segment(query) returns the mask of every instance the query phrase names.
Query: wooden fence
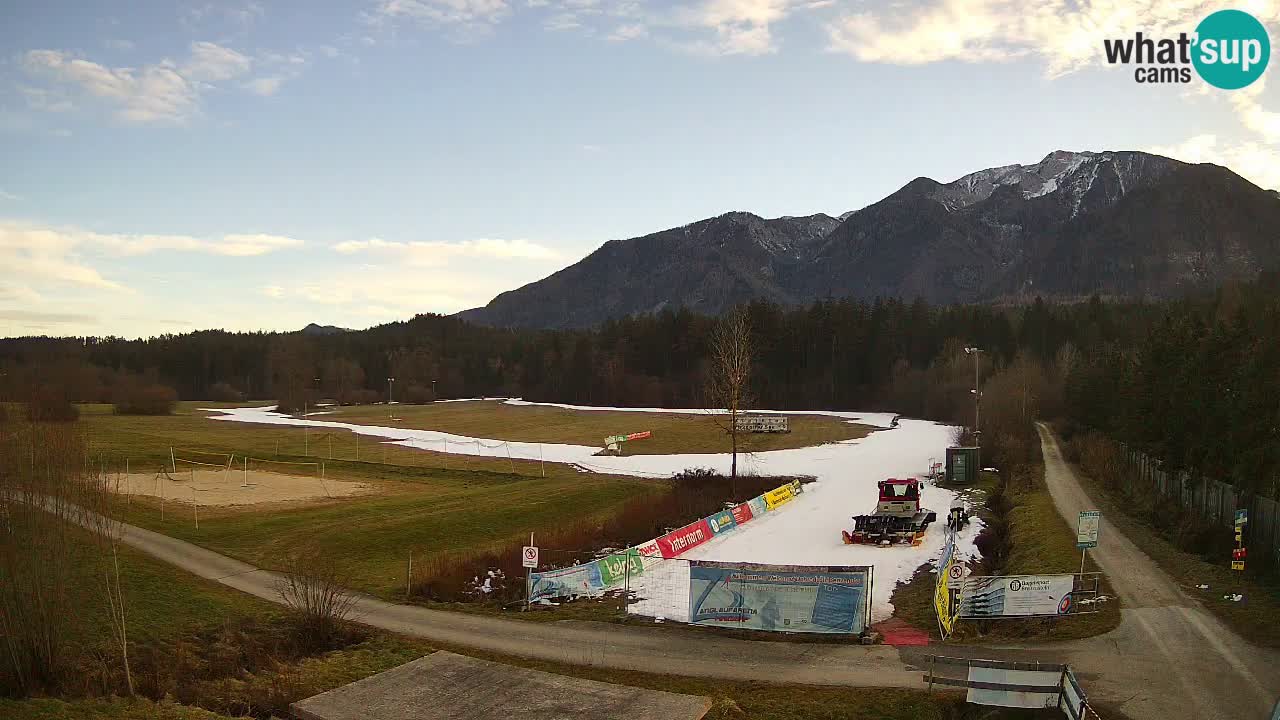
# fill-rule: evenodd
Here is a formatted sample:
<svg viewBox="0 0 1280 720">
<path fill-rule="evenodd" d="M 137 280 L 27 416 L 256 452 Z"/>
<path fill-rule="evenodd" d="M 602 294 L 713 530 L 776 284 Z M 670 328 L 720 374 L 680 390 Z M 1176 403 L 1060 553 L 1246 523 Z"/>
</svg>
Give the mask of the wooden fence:
<svg viewBox="0 0 1280 720">
<path fill-rule="evenodd" d="M 1272 570 L 1280 569 L 1280 502 L 1258 495 L 1241 495 L 1232 485 L 1203 477 L 1195 478 L 1185 471 L 1171 472 L 1161 469 L 1160 461 L 1121 443 L 1122 453 L 1130 469 L 1123 476 L 1126 493 L 1136 496 L 1153 492 L 1173 500 L 1182 508 L 1212 523 L 1230 528 L 1233 524 L 1236 511 L 1243 508 L 1248 510 L 1248 522 L 1245 529 L 1245 544 L 1249 551 L 1249 559 L 1260 560 Z"/>
</svg>

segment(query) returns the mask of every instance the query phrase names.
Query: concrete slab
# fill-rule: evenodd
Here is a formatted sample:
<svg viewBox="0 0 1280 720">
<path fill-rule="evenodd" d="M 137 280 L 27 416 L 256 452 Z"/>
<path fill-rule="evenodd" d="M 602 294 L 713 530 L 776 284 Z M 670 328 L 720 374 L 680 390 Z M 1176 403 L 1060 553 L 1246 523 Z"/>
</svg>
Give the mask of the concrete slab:
<svg viewBox="0 0 1280 720">
<path fill-rule="evenodd" d="M 528 717 L 540 720 L 610 720 L 624 717 L 630 720 L 700 720 L 712 706 L 708 698 L 639 688 L 568 677 L 439 651 L 387 671 L 294 703 L 291 707 L 298 720 L 499 720 Z"/>
</svg>

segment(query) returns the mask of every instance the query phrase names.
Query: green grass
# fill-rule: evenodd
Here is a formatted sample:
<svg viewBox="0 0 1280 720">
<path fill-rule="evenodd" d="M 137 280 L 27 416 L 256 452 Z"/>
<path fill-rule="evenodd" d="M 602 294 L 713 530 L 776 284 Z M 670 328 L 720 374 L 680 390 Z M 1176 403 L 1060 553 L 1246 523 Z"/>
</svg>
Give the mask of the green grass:
<svg viewBox="0 0 1280 720">
<path fill-rule="evenodd" d="M 518 464 L 514 475 L 505 460 L 488 460 L 460 470 L 456 459 L 448 470 L 433 466 L 345 461 L 325 460 L 327 477 L 374 483 L 376 494 L 285 508 L 201 508 L 199 530 L 189 509 L 169 503 L 163 513 L 158 500 L 135 496 L 124 513 L 128 522 L 197 544 L 262 567 L 278 568 L 282 553 L 299 546 L 319 547 L 343 570 L 356 588 L 388 598 L 403 597 L 407 560 L 412 552 L 417 563 L 445 551 L 476 551 L 496 547 L 512 539 L 589 518 L 606 516 L 630 498 L 664 491 L 661 485 L 646 480 L 580 472 L 566 466 L 548 464 L 544 478 L 536 465 Z M 85 406 L 80 419 L 94 451 L 110 467 L 121 467 L 126 457 L 131 471 L 138 472 L 166 464 L 170 446 L 181 447 L 188 457 L 200 457 L 195 451 L 219 451 L 273 458 L 277 441 L 281 447 L 280 459 L 302 459 L 302 430 L 208 420 L 198 409 L 206 403 L 183 403 L 172 417 L 115 416 L 106 406 Z M 425 453 L 396 448 L 392 458 L 423 457 Z"/>
<path fill-rule="evenodd" d="M 725 432 L 708 415 L 643 413 L 598 410 L 584 411 L 552 407 L 507 405 L 500 401 L 471 401 L 416 405 L 392 405 L 395 420 L 389 419 L 387 405 L 351 406 L 338 408 L 323 419 L 362 424 L 446 431 L 462 435 L 513 441 L 572 444 L 603 447 L 605 437 L 652 430 L 652 437 L 623 444 L 624 454 L 722 453 L 729 451 L 730 444 Z M 750 452 L 796 448 L 864 437 L 873 429 L 828 416 L 796 415 L 789 418 L 790 433 L 740 434 L 741 449 Z"/>
<path fill-rule="evenodd" d="M 1000 575 L 1077 573 L 1080 569 L 1080 553 L 1075 547 L 1075 532 L 1059 515 L 1042 480 L 1042 466 L 1030 481 L 1025 478 L 1012 478 L 1006 494 L 1013 504 L 1009 512 L 1007 527 L 1011 550 Z M 1003 620 L 997 621 L 957 621 L 954 640 L 966 644 L 998 643 L 1014 639 L 1054 641 L 1084 638 L 1103 634 L 1116 628 L 1120 621 L 1120 604 L 1104 574 L 1101 579 L 1100 594 L 1114 598 L 1099 605 L 1100 612 L 1059 618 Z M 924 564 L 910 580 L 897 586 L 892 597 L 896 616 L 916 627 L 929 632 L 934 641 L 941 641 L 933 601 L 936 575 Z M 996 492 L 999 481 L 995 475 L 985 473 L 974 488 L 984 496 Z M 1090 559 L 1085 568 L 1087 572 L 1096 572 L 1100 569 Z M 970 567 L 980 573 L 979 560 L 971 560 Z M 990 521 L 990 512 L 984 509 L 979 515 Z"/>
<path fill-rule="evenodd" d="M 1136 545 L 1191 596 L 1200 600 L 1203 606 L 1244 638 L 1263 647 L 1280 648 L 1280 625 L 1276 621 L 1280 616 L 1280 584 L 1267 582 L 1259 578 L 1230 571 L 1228 556 L 1219 563 L 1208 562 L 1201 556 L 1181 550 L 1156 531 L 1151 525 L 1128 514 L 1123 509 L 1128 503 L 1121 494 L 1113 492 L 1073 465 L 1077 477 L 1088 494 L 1110 523 Z M 1228 593 L 1245 595 L 1245 600 L 1238 603 L 1222 599 Z M 1206 591 L 1195 587 L 1203 584 L 1210 586 Z"/>
</svg>

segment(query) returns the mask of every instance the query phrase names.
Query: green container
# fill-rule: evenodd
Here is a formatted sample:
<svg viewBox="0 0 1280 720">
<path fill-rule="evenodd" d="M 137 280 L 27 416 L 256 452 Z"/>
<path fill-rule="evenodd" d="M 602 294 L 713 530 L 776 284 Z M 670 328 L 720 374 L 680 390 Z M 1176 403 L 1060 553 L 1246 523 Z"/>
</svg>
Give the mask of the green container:
<svg viewBox="0 0 1280 720">
<path fill-rule="evenodd" d="M 980 469 L 980 449 L 976 447 L 952 447 L 946 449 L 946 479 L 948 483 L 967 484 L 978 481 Z"/>
</svg>

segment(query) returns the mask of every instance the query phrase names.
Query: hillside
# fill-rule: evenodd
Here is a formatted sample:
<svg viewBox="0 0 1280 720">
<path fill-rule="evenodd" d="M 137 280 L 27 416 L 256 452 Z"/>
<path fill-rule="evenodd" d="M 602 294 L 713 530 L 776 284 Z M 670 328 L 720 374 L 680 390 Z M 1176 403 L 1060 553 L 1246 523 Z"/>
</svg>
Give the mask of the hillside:
<svg viewBox="0 0 1280 720">
<path fill-rule="evenodd" d="M 542 280 L 499 295 L 485 307 L 464 311 L 460 317 L 483 324 L 519 327 L 587 327 L 615 317 L 679 307 L 710 314 L 755 298 L 794 306 L 825 297 L 924 299 L 943 304 L 1091 295 L 1172 297 L 1234 279 L 1249 279 L 1280 261 L 1280 203 L 1275 192 L 1261 189 L 1227 169 L 1209 164 L 1193 165 L 1141 152 L 1055 152 L 1034 165 L 1014 165 L 982 170 L 945 184 L 919 177 L 881 201 L 838 218 L 822 215 L 765 219 L 746 212 L 733 212 L 637 238 L 609 241 L 585 259 Z"/>
</svg>

